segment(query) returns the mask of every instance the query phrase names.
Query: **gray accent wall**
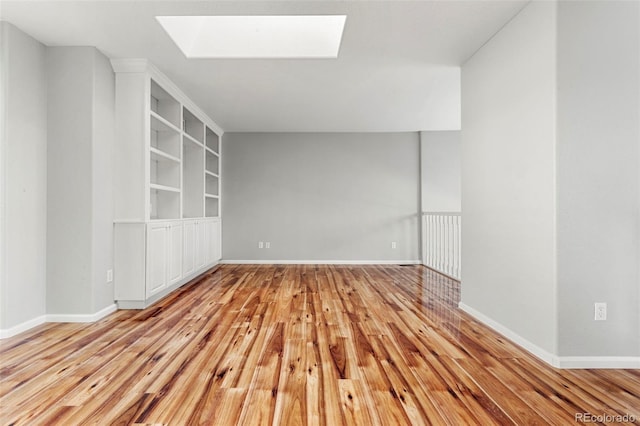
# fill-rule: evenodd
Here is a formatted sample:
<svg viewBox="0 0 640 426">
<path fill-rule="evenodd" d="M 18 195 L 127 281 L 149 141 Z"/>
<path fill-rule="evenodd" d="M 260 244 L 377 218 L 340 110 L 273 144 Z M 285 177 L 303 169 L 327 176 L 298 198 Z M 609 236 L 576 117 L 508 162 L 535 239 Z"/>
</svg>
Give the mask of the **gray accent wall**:
<svg viewBox="0 0 640 426">
<path fill-rule="evenodd" d="M 556 7 L 554 2 L 531 2 L 462 67 L 462 283 L 461 302 L 551 355 L 557 353 L 557 303 L 555 217 L 556 211 L 555 174 L 555 107 L 556 73 L 555 50 Z"/>
<path fill-rule="evenodd" d="M 548 361 L 562 367 L 638 367 L 640 358 L 640 3 L 619 1 L 601 2 L 579 1 L 571 2 L 532 2 L 462 67 L 462 158 L 463 242 L 462 307 L 515 338 Z M 595 321 L 594 302 L 607 302 L 608 312 L 606 321 Z"/>
<path fill-rule="evenodd" d="M 75 314 L 90 313 L 89 309 L 92 305 L 91 273 L 92 269 L 91 252 L 92 204 L 92 160 L 92 108 L 93 74 L 92 47 L 49 47 L 47 51 L 48 91 L 48 160 L 49 166 L 47 180 L 48 203 L 47 208 L 48 219 L 47 236 L 48 255 L 47 264 L 47 312 L 51 314 L 71 313 Z"/>
<path fill-rule="evenodd" d="M 418 133 L 225 133 L 222 160 L 223 261 L 379 261 L 390 262 L 419 261 L 419 140 Z M 258 249 L 258 241 L 270 242 L 270 248 Z M 395 240 L 397 249 L 390 247 Z"/>
<path fill-rule="evenodd" d="M 640 277 L 638 271 L 640 258 L 640 3 L 624 1 L 594 2 L 590 1 L 558 2 L 558 271 L 559 293 L 559 351 L 562 356 L 640 356 Z M 594 321 L 594 302 L 607 302 L 608 316 L 606 321 Z"/>
<path fill-rule="evenodd" d="M 113 267 L 113 176 L 112 148 L 114 136 L 114 76 L 109 60 L 94 47 L 46 47 L 11 24 L 0 22 L 2 53 L 2 101 L 1 180 L 3 197 L 0 212 L 1 235 L 0 308 L 0 336 L 11 335 L 47 320 L 67 320 L 74 315 L 92 315 L 113 304 L 113 283 L 106 283 L 106 271 Z"/>
<path fill-rule="evenodd" d="M 106 271 L 113 266 L 113 213 L 112 150 L 114 134 L 115 78 L 109 60 L 94 47 L 49 47 L 47 51 L 48 91 L 48 216 L 47 239 L 48 250 L 47 269 L 47 313 L 52 315 L 93 314 L 113 303 L 113 283 L 106 283 Z"/>
<path fill-rule="evenodd" d="M 93 212 L 92 266 L 93 270 L 92 281 L 94 289 L 93 294 L 93 312 L 97 312 L 114 303 L 114 282 L 106 282 L 106 271 L 114 268 L 114 168 L 115 118 L 115 76 L 109 59 L 95 48 L 93 52 L 94 60 L 93 123 L 93 137 L 92 168 L 93 190 L 92 196 Z"/>
<path fill-rule="evenodd" d="M 1 247 L 0 282 L 0 330 L 6 330 L 34 320 L 43 319 L 46 309 L 46 235 L 47 217 L 46 213 L 47 197 L 47 108 L 46 95 L 45 46 L 7 22 L 0 22 L 1 74 L 0 78 L 2 110 L 0 126 L 1 135 L 0 178 L 2 182 L 0 206 L 0 239 Z"/>
<path fill-rule="evenodd" d="M 461 131 L 421 131 L 420 135 L 422 206 L 422 212 L 459 212 L 461 208 Z"/>
</svg>

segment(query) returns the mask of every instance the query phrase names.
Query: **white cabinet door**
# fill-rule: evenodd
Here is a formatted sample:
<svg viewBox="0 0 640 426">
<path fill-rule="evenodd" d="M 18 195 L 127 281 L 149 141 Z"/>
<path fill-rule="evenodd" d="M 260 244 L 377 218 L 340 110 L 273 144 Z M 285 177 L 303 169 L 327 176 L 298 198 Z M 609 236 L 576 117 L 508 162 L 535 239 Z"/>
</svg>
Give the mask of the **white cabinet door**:
<svg viewBox="0 0 640 426">
<path fill-rule="evenodd" d="M 196 254 L 196 221 L 185 221 L 183 224 L 183 276 L 188 276 L 195 272 Z"/>
<path fill-rule="evenodd" d="M 160 222 L 147 225 L 147 248 L 146 246 L 147 260 L 146 295 L 147 298 L 173 284 L 179 281 L 182 277 L 182 251 L 183 247 L 182 234 L 182 223 Z"/>
<path fill-rule="evenodd" d="M 215 254 L 214 251 L 215 231 L 214 226 L 214 222 L 209 220 L 205 222 L 205 231 L 206 253 L 206 264 L 209 265 L 213 263 Z"/>
<path fill-rule="evenodd" d="M 167 275 L 168 241 L 169 234 L 166 223 L 154 223 L 147 226 L 147 248 L 146 246 L 147 257 L 146 298 L 167 287 Z"/>
<path fill-rule="evenodd" d="M 196 270 L 201 270 L 206 264 L 206 221 L 196 221 Z"/>
<path fill-rule="evenodd" d="M 215 220 L 207 221 L 206 227 L 207 231 L 206 230 L 207 255 L 206 257 L 207 265 L 210 265 L 220 260 L 221 257 L 220 252 L 220 222 Z"/>
<path fill-rule="evenodd" d="M 168 226 L 168 266 L 167 270 L 168 276 L 167 275 L 168 284 L 171 285 L 179 281 L 182 277 L 183 245 L 183 228 L 182 223 L 174 223 Z"/>
<path fill-rule="evenodd" d="M 216 221 L 215 223 L 214 221 L 215 228 L 214 257 L 214 261 L 216 262 L 220 261 L 222 257 L 221 246 L 221 223 L 220 221 Z"/>
</svg>

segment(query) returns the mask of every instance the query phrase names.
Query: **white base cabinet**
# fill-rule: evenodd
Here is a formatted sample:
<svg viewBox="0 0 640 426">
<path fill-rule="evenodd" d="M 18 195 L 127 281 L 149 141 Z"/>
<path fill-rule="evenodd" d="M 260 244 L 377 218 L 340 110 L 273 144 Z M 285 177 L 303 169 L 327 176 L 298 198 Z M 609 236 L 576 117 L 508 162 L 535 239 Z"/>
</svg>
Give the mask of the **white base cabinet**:
<svg viewBox="0 0 640 426">
<path fill-rule="evenodd" d="M 183 265 L 182 269 L 184 274 L 189 275 L 195 272 L 196 268 L 196 246 L 197 224 L 196 220 L 186 220 L 183 225 Z"/>
<path fill-rule="evenodd" d="M 181 220 L 139 223 L 115 223 L 115 298 L 120 309 L 143 309 L 160 299 L 199 274 L 216 265 L 220 259 L 220 220 L 216 219 Z"/>
<path fill-rule="evenodd" d="M 148 223 L 146 233 L 147 239 L 146 245 L 147 261 L 146 297 L 148 298 L 157 293 L 178 282 L 183 277 L 182 264 L 182 260 L 183 228 L 182 223 L 162 222 L 164 223 Z"/>
<path fill-rule="evenodd" d="M 183 223 L 184 230 L 183 247 L 183 257 L 182 270 L 184 274 L 188 274 L 195 270 L 199 270 L 203 268 L 207 265 L 213 264 L 220 260 L 220 223 L 218 219 L 195 219 L 193 220 L 185 220 Z"/>
<path fill-rule="evenodd" d="M 206 256 L 207 236 L 205 235 L 206 223 L 202 220 L 198 220 L 196 226 L 196 236 L 195 240 L 196 244 L 195 257 L 196 269 L 202 269 L 206 264 Z"/>
<path fill-rule="evenodd" d="M 221 258 L 221 240 L 220 221 L 216 220 L 209 220 L 204 223 L 205 228 L 204 232 L 206 244 L 205 255 L 205 259 L 206 263 L 211 263 L 219 261 Z"/>
</svg>

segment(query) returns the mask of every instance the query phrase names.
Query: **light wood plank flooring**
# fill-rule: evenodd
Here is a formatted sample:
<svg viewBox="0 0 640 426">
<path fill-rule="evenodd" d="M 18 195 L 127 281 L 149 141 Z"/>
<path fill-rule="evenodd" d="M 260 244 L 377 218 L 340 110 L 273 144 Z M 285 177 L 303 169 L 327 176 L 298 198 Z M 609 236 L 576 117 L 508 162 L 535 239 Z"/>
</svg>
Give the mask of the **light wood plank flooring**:
<svg viewBox="0 0 640 426">
<path fill-rule="evenodd" d="M 218 267 L 145 311 L 120 311 L 95 324 L 46 324 L 21 335 L 0 342 L 0 419 L 3 424 L 46 425 L 132 424 L 355 425 L 490 424 L 553 425 L 575 424 L 576 413 L 617 416 L 632 415 L 640 425 L 640 372 L 636 370 L 554 370 L 457 309 L 460 284 L 421 266 L 284 266 L 226 265 Z"/>
</svg>

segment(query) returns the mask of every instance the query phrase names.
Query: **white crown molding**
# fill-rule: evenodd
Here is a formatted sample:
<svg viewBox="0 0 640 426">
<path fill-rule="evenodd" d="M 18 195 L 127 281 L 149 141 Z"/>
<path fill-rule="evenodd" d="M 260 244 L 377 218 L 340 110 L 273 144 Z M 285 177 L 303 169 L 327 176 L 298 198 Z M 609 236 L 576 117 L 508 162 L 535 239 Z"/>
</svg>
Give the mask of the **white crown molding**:
<svg viewBox="0 0 640 426">
<path fill-rule="evenodd" d="M 151 67 L 151 65 L 147 59 L 137 58 L 126 58 L 124 59 L 111 59 L 110 61 L 114 72 L 119 73 L 134 73 L 147 72 Z"/>
<path fill-rule="evenodd" d="M 112 68 L 116 73 L 147 73 L 166 90 L 173 96 L 179 100 L 185 107 L 204 121 L 206 125 L 214 131 L 220 138 L 224 134 L 224 130 L 192 101 L 188 96 L 163 73 L 154 65 L 146 59 L 142 58 L 122 58 L 110 60 Z"/>
</svg>

